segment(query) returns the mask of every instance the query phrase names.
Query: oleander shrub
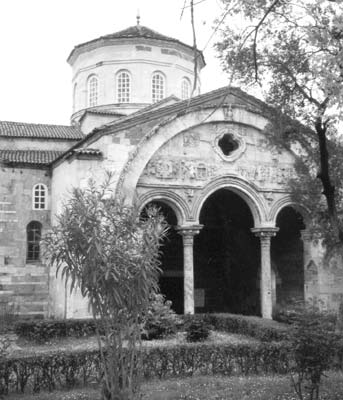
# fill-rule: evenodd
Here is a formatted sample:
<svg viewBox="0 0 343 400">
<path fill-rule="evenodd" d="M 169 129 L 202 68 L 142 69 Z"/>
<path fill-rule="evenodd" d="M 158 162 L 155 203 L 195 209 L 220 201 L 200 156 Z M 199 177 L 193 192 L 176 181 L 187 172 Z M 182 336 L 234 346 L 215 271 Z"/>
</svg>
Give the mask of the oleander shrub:
<svg viewBox="0 0 343 400">
<path fill-rule="evenodd" d="M 209 337 L 212 326 L 204 319 L 202 318 L 195 318 L 187 322 L 185 327 L 186 337 L 186 341 L 189 342 L 199 342 L 204 341 Z"/>
<path fill-rule="evenodd" d="M 281 341 L 289 339 L 291 330 L 292 328 L 284 324 L 282 324 L 272 320 L 263 319 L 259 317 L 238 315 L 234 314 L 225 314 L 218 313 L 214 314 L 205 314 L 187 315 L 183 316 L 185 326 L 190 321 L 196 319 L 202 319 L 212 326 L 214 330 L 237 334 L 241 334 L 253 337 L 262 341 Z"/>
<path fill-rule="evenodd" d="M 165 297 L 161 294 L 153 294 L 150 303 L 147 313 L 144 319 L 144 325 L 143 329 L 142 338 L 146 340 L 161 339 L 175 333 L 181 324 L 181 320 L 176 313 L 172 310 L 171 305 L 172 305 L 171 301 L 165 300 Z"/>
<path fill-rule="evenodd" d="M 45 342 L 53 338 L 74 337 L 82 337 L 94 335 L 96 334 L 96 327 L 93 319 L 73 319 L 53 320 L 46 319 L 42 320 L 30 320 L 18 322 L 13 329 L 19 337 L 38 342 Z"/>
</svg>

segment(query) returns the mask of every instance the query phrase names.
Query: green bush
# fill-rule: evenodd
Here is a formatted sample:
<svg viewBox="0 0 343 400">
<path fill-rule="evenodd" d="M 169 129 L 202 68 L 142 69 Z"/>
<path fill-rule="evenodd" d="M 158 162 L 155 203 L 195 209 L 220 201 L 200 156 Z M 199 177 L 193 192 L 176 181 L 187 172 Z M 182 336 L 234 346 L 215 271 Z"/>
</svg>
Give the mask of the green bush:
<svg viewBox="0 0 343 400">
<path fill-rule="evenodd" d="M 332 368 L 335 360 L 342 350 L 341 333 L 339 334 L 336 329 L 336 318 L 332 319 L 332 314 L 322 312 L 314 307 L 306 307 L 298 315 L 290 342 L 291 349 L 295 363 L 292 369 L 292 381 L 296 394 L 300 400 L 307 398 L 310 400 L 318 400 L 323 377 L 326 371 Z"/>
<path fill-rule="evenodd" d="M 232 314 L 198 314 L 194 315 L 188 315 L 182 316 L 186 325 L 190 321 L 196 319 L 201 319 L 213 327 L 214 330 L 231 333 L 247 335 L 258 339 L 262 341 L 280 341 L 287 340 L 289 337 L 291 329 L 290 327 L 272 320 L 268 320 L 253 316 L 247 316 Z"/>
<path fill-rule="evenodd" d="M 38 342 L 45 342 L 53 338 L 74 337 L 81 337 L 94 335 L 96 332 L 95 324 L 93 319 L 75 319 L 51 320 L 45 319 L 47 320 L 31 320 L 18 322 L 15 326 L 14 330 L 19 337 Z"/>
<path fill-rule="evenodd" d="M 142 337 L 143 339 L 148 340 L 165 338 L 167 336 L 176 332 L 178 328 L 181 324 L 181 319 L 177 315 L 171 308 L 171 301 L 166 301 L 162 294 L 154 294 L 149 307 L 147 315 L 146 314 L 145 319 Z"/>
<path fill-rule="evenodd" d="M 186 338 L 187 342 L 196 342 L 205 341 L 209 336 L 211 327 L 206 320 L 205 320 L 201 318 L 196 319 L 197 318 L 194 319 L 189 321 L 186 325 Z"/>
<path fill-rule="evenodd" d="M 286 373 L 289 369 L 289 349 L 287 344 L 283 343 L 241 344 L 242 345 L 222 344 L 189 343 L 177 346 L 146 347 L 142 349 L 143 373 L 145 378 L 165 378 L 181 376 L 189 376 L 201 374 L 211 375 L 220 374 L 224 375 L 241 374 L 276 373 Z M 0 362 L 0 389 L 5 395 L 11 392 L 32 393 L 37 393 L 41 391 L 50 391 L 63 388 L 69 388 L 101 382 L 102 374 L 99 351 L 86 351 L 58 352 L 47 355 L 38 355 L 27 357 L 9 357 Z"/>
</svg>

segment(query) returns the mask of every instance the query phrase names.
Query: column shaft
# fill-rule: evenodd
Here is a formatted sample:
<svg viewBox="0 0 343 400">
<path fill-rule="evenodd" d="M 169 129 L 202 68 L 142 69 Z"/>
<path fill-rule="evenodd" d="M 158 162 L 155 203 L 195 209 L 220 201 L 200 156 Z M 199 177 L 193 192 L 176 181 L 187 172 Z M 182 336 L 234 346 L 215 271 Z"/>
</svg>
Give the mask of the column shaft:
<svg viewBox="0 0 343 400">
<path fill-rule="evenodd" d="M 184 277 L 184 314 L 194 314 L 195 309 L 194 302 L 194 267 L 193 250 L 194 236 L 199 233 L 199 232 L 202 227 L 201 225 L 197 225 L 196 227 L 192 226 L 186 227 L 178 227 L 178 233 L 182 235 L 183 239 Z"/>
<path fill-rule="evenodd" d="M 272 285 L 271 262 L 270 251 L 271 237 L 275 236 L 279 228 L 272 227 L 274 228 L 253 228 L 252 231 L 260 238 L 261 254 L 261 267 L 260 288 L 261 310 L 262 317 L 268 319 L 272 319 L 273 304 L 272 293 Z"/>
</svg>

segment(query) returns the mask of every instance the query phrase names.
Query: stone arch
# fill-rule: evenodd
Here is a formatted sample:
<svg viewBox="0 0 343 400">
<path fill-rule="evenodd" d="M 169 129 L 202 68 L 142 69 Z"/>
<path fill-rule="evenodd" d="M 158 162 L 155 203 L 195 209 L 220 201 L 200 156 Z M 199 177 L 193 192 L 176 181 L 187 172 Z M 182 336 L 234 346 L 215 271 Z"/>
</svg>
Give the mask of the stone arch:
<svg viewBox="0 0 343 400">
<path fill-rule="evenodd" d="M 179 225 L 183 225 L 188 218 L 189 220 L 189 210 L 187 204 L 184 199 L 177 194 L 167 190 L 153 190 L 146 193 L 138 198 L 139 211 L 143 210 L 146 205 L 150 202 L 155 201 L 160 201 L 165 203 L 170 206 L 175 213 Z"/>
<path fill-rule="evenodd" d="M 310 211 L 304 206 L 300 204 L 293 201 L 291 197 L 291 196 L 288 195 L 280 199 L 274 203 L 270 211 L 268 220 L 269 219 L 275 226 L 278 214 L 286 207 L 291 207 L 295 209 L 296 211 L 300 213 L 303 218 L 305 226 L 308 226 L 311 218 L 310 217 Z"/>
<path fill-rule="evenodd" d="M 199 221 L 201 209 L 207 198 L 217 190 L 225 188 L 230 190 L 240 196 L 247 204 L 253 216 L 255 227 L 261 227 L 267 220 L 267 213 L 263 202 L 256 189 L 250 184 L 249 184 L 240 178 L 231 176 L 221 176 L 210 182 L 203 190 L 203 194 L 195 204 L 194 209 L 195 220 Z"/>
<path fill-rule="evenodd" d="M 191 111 L 181 115 L 173 115 L 167 119 L 153 127 L 142 139 L 135 149 L 130 155 L 128 160 L 124 166 L 120 175 L 116 192 L 118 196 L 123 195 L 128 202 L 133 199 L 139 178 L 149 161 L 159 148 L 179 133 L 206 123 L 232 122 L 244 124 L 246 126 L 251 126 L 258 130 L 262 130 L 268 121 L 262 116 L 239 107 L 235 106 L 233 117 L 229 121 L 226 117 L 226 108 L 220 108 L 217 109 L 213 107 L 200 110 L 201 111 Z"/>
<path fill-rule="evenodd" d="M 309 211 L 304 207 L 298 204 L 292 200 L 291 196 L 287 195 L 276 202 L 272 208 L 270 213 L 270 217 L 279 230 L 271 244 L 272 278 L 272 282 L 273 304 L 282 307 L 291 305 L 295 301 L 303 301 L 305 297 L 305 264 L 306 254 L 303 237 L 304 230 L 309 222 L 310 216 Z"/>
</svg>

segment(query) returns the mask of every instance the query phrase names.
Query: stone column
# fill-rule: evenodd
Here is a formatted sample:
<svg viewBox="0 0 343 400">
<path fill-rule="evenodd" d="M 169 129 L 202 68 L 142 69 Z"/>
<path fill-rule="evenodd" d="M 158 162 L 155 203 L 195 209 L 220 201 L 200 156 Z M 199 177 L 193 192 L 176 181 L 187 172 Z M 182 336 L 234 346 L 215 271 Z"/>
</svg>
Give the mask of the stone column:
<svg viewBox="0 0 343 400">
<path fill-rule="evenodd" d="M 179 234 L 181 234 L 183 238 L 183 255 L 184 277 L 184 314 L 194 314 L 194 269 L 193 250 L 194 236 L 200 232 L 202 225 L 197 225 L 195 226 L 185 226 L 177 228 Z"/>
<path fill-rule="evenodd" d="M 308 302 L 313 294 L 314 293 L 311 294 L 309 290 L 310 279 L 309 274 L 307 270 L 311 261 L 311 257 L 312 237 L 312 233 L 307 230 L 301 230 L 301 237 L 303 244 L 303 256 L 304 278 L 304 300 Z M 313 281 L 312 283 L 311 281 L 312 285 L 313 287 Z"/>
<path fill-rule="evenodd" d="M 307 230 L 301 230 L 301 238 L 303 242 L 303 259 L 304 267 L 308 265 L 311 260 L 311 250 L 312 234 Z"/>
<path fill-rule="evenodd" d="M 263 318 L 272 319 L 272 308 L 273 303 L 272 296 L 272 285 L 271 262 L 270 251 L 271 237 L 275 236 L 279 229 L 280 228 L 274 227 L 269 227 L 267 228 L 252 228 L 251 230 L 256 236 L 260 238 L 261 254 L 261 268 L 260 287 L 261 309 L 261 313 Z"/>
</svg>

